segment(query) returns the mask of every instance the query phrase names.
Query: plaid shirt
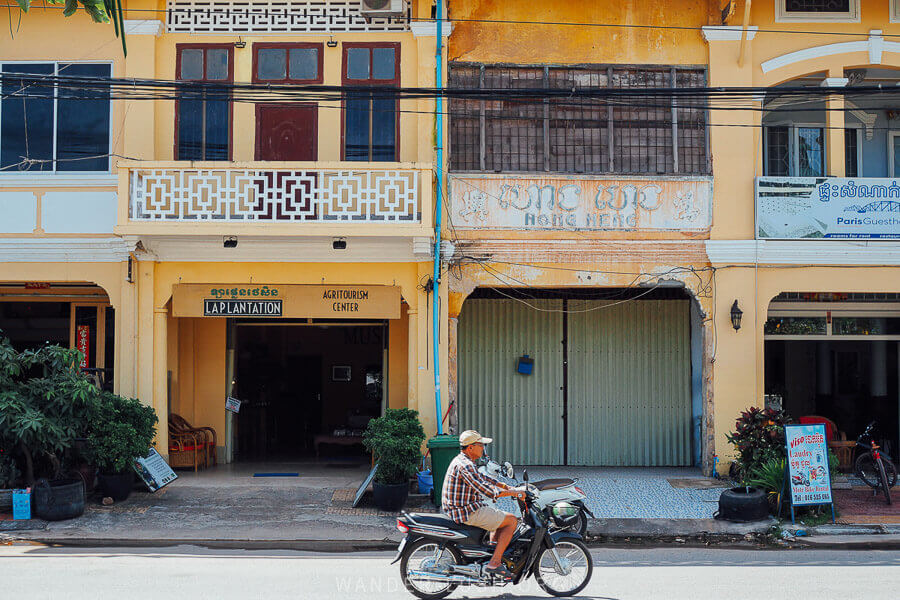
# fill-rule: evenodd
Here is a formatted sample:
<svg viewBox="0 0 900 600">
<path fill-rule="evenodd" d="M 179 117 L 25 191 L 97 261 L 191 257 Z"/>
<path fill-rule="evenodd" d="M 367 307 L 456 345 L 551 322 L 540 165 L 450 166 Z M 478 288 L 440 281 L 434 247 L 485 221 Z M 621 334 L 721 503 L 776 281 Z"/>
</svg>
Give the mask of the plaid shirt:
<svg viewBox="0 0 900 600">
<path fill-rule="evenodd" d="M 457 523 L 464 523 L 469 516 L 479 508 L 485 505 L 482 499 L 482 495 L 494 499 L 501 490 L 511 489 L 509 486 L 479 472 L 473 461 L 461 452 L 450 464 L 444 481 L 442 493 L 442 511 Z"/>
</svg>

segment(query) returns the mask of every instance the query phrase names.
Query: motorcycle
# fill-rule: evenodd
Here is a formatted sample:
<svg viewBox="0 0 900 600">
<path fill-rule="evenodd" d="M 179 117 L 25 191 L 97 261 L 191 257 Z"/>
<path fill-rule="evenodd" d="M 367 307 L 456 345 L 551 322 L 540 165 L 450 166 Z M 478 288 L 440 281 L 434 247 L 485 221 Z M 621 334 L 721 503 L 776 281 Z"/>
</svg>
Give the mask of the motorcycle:
<svg viewBox="0 0 900 600">
<path fill-rule="evenodd" d="M 554 596 L 572 596 L 585 588 L 591 579 L 593 568 L 592 559 L 579 534 L 560 528 L 576 518 L 577 510 L 570 503 L 562 502 L 543 507 L 537 504 L 537 487 L 528 484 L 527 471 L 523 474 L 525 499 L 516 499 L 523 516 L 502 559 L 505 566 L 514 575 L 510 581 L 483 569 L 494 552 L 487 531 L 455 522 L 445 515 L 403 512 L 397 521 L 397 529 L 406 534 L 391 565 L 400 562 L 400 574 L 405 587 L 414 595 L 425 600 L 436 600 L 447 596 L 460 586 L 492 587 L 518 584 L 533 576 L 542 590 Z M 559 527 L 551 531 L 551 523 Z"/>
<path fill-rule="evenodd" d="M 588 523 L 587 516 L 594 517 L 593 513 L 587 508 L 585 501 L 587 496 L 583 490 L 576 485 L 577 480 L 569 478 L 555 478 L 537 481 L 531 484 L 536 488 L 536 501 L 539 507 L 544 508 L 559 501 L 566 501 L 578 507 L 579 511 L 576 519 L 564 529 L 575 532 L 584 538 Z M 484 464 L 479 467 L 479 471 L 494 478 L 503 477 L 517 482 L 513 467 L 509 462 L 505 462 L 501 465 L 488 457 Z"/>
</svg>

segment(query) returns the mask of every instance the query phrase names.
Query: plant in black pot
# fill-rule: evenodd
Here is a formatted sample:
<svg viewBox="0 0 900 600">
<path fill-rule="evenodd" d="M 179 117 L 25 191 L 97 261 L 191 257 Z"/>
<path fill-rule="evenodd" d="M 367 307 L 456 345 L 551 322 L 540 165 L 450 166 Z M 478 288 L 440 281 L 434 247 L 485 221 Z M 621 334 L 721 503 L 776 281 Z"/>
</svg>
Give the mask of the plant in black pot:
<svg viewBox="0 0 900 600">
<path fill-rule="evenodd" d="M 87 443 L 89 456 L 99 470 L 98 485 L 104 497 L 111 497 L 118 502 L 128 498 L 134 483 L 134 472 L 133 465 L 135 458 L 146 456 L 155 434 L 157 418 L 154 408 L 144 405 L 137 399 L 123 397 L 107 392 L 101 392 L 99 409 L 88 427 Z"/>
<path fill-rule="evenodd" d="M 82 433 L 96 406 L 99 392 L 78 368 L 82 355 L 78 351 L 49 345 L 37 349 L 16 351 L 5 337 L 0 336 L 0 447 L 21 472 L 22 485 L 33 486 L 34 515 L 50 521 L 77 517 L 84 511 L 84 487 L 81 477 L 67 478 L 62 477 L 75 438 Z"/>
<path fill-rule="evenodd" d="M 373 484 L 374 501 L 377 507 L 385 511 L 395 512 L 402 508 L 406 501 L 409 491 L 411 478 L 415 476 L 422 458 L 421 449 L 426 437 L 416 411 L 403 409 L 387 409 L 384 416 L 370 420 L 364 435 L 363 442 L 366 448 L 374 453 L 378 465 Z"/>
</svg>

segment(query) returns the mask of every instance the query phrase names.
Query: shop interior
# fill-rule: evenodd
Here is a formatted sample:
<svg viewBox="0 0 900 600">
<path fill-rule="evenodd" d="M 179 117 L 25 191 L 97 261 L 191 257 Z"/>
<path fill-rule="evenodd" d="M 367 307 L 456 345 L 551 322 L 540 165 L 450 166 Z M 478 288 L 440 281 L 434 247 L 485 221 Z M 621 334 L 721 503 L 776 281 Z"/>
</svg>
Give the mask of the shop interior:
<svg viewBox="0 0 900 600">
<path fill-rule="evenodd" d="M 309 460 L 356 462 L 369 462 L 369 457 L 362 445 L 362 434 L 370 418 L 382 415 L 386 386 L 387 324 L 382 322 L 293 322 L 280 320 L 276 323 L 253 321 L 235 323 L 235 373 L 232 394 L 241 400 L 240 412 L 234 416 L 234 456 L 237 461 L 284 461 Z"/>
</svg>

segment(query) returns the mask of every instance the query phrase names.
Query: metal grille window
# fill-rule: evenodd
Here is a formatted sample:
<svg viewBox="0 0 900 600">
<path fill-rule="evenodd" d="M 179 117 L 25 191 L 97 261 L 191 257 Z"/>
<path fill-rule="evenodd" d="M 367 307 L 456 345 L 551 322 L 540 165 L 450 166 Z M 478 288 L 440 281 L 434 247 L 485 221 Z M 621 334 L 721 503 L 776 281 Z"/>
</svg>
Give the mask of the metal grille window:
<svg viewBox="0 0 900 600">
<path fill-rule="evenodd" d="M 705 108 L 681 107 L 675 99 L 665 98 L 635 102 L 624 99 L 538 97 L 532 98 L 486 99 L 453 98 L 450 109 L 451 168 L 455 171 L 609 173 L 660 174 L 705 174 L 710 172 L 707 148 L 706 113 Z M 604 88 L 700 88 L 706 85 L 705 69 L 686 67 L 633 67 L 611 66 L 563 67 L 486 65 L 469 63 L 450 63 L 450 87 L 458 89 L 557 89 L 562 90 Z"/>
<path fill-rule="evenodd" d="M 850 0 L 786 0 L 785 10 L 789 13 L 796 12 L 814 12 L 825 13 L 850 12 Z"/>
</svg>

